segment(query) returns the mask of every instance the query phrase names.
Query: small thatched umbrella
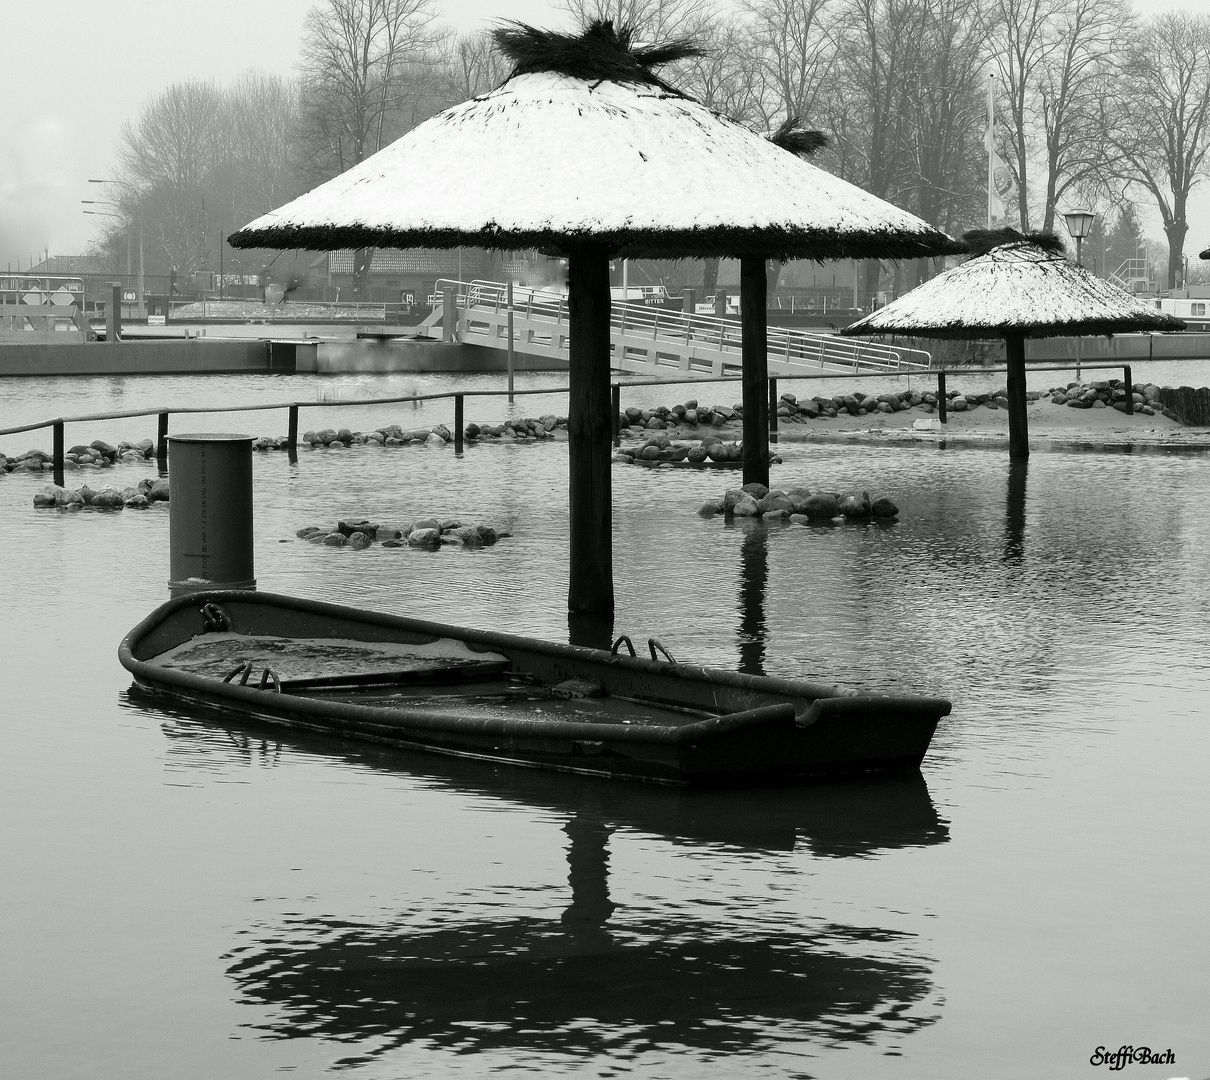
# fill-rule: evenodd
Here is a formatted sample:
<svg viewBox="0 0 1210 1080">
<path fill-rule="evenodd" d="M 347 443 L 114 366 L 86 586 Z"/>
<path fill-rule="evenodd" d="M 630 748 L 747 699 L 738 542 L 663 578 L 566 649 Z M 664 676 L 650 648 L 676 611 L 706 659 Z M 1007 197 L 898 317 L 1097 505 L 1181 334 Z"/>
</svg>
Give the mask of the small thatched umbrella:
<svg viewBox="0 0 1210 1080">
<path fill-rule="evenodd" d="M 962 239 L 974 256 L 842 330 L 843 334 L 854 336 L 891 334 L 954 339 L 985 339 L 1002 336 L 1006 342 L 1010 458 L 1025 459 L 1029 454 L 1026 410 L 1025 339 L 1059 336 L 1104 335 L 1133 331 L 1184 330 L 1184 323 L 1155 309 L 1066 259 L 1060 239 L 1049 233 L 1022 234 L 1012 229 L 970 231 Z"/>
<path fill-rule="evenodd" d="M 366 246 L 523 249 L 566 255 L 569 263 L 569 397 L 571 552 L 570 610 L 609 611 L 613 608 L 611 544 L 609 258 L 730 256 L 741 258 L 746 478 L 767 478 L 766 258 L 915 258 L 959 250 L 951 239 L 921 220 L 801 160 L 810 145 L 790 137 L 779 146 L 681 94 L 653 74 L 654 67 L 698 52 L 685 42 L 640 48 L 606 21 L 575 37 L 520 26 L 496 31 L 496 41 L 514 68 L 501 88 L 436 115 L 364 162 L 232 235 L 233 246 L 326 249 Z"/>
</svg>

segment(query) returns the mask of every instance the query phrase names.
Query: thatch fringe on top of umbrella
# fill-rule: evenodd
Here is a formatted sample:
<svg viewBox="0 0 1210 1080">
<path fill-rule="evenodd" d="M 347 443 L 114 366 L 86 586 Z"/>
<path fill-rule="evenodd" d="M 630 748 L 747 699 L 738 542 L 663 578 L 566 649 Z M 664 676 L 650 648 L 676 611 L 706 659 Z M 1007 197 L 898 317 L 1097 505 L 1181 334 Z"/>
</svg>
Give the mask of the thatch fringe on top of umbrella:
<svg viewBox="0 0 1210 1080">
<path fill-rule="evenodd" d="M 846 335 L 895 334 L 955 339 L 977 339 L 1016 334 L 1031 338 L 1084 335 L 1110 335 L 1129 331 L 1182 330 L 1185 324 L 1066 259 L 1057 240 L 1020 237 L 1001 244 L 941 274 L 841 331 Z M 963 236 L 976 250 L 988 239 L 983 231 Z"/>
</svg>

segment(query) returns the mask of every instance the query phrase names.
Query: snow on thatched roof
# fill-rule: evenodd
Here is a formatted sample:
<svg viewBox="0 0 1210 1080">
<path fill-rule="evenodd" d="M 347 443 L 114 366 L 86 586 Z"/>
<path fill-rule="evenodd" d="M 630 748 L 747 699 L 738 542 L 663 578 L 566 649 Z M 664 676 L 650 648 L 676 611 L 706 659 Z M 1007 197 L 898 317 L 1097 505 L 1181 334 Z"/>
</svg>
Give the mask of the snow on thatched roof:
<svg viewBox="0 0 1210 1080">
<path fill-rule="evenodd" d="M 1107 335 L 1130 331 L 1185 329 L 1183 322 L 1165 314 L 1066 259 L 1057 241 L 1018 238 L 994 247 L 941 274 L 841 331 L 847 335 L 897 334 L 941 338 L 989 338 L 1018 332 L 1028 337 L 1079 335 Z M 969 236 L 978 250 L 983 233 Z"/>
<path fill-rule="evenodd" d="M 553 252 L 591 244 L 623 256 L 674 257 L 751 254 L 782 258 L 917 257 L 960 250 L 952 239 L 916 217 L 804 161 L 799 154 L 812 148 L 810 138 L 794 136 L 785 149 L 651 78 L 570 74 L 577 65 L 533 58 L 498 89 L 438 114 L 367 160 L 232 235 L 232 246 L 327 249 L 367 246 L 533 248 Z M 577 39 L 554 34 L 573 54 Z M 657 63 L 664 53 L 652 48 L 644 58 Z M 561 70 L 535 70 L 544 61 Z"/>
</svg>

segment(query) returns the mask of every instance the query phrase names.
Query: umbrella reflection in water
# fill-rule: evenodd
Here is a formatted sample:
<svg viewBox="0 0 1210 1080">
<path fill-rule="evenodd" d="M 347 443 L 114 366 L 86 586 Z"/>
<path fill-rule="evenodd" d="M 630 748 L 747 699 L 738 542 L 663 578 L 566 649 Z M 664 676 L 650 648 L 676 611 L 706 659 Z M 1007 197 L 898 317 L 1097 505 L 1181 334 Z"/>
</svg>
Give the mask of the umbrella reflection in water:
<svg viewBox="0 0 1210 1080">
<path fill-rule="evenodd" d="M 669 912 L 615 903 L 609 891 L 609 842 L 616 831 L 649 836 L 710 856 L 735 855 L 751 860 L 798 849 L 821 859 L 862 859 L 892 850 L 943 844 L 949 836 L 919 772 L 875 782 L 761 790 L 702 791 L 627 784 L 386 750 L 245 725 L 234 729 L 161 708 L 173 768 L 271 767 L 300 753 L 315 752 L 357 767 L 396 774 L 404 769 L 421 784 L 499 803 L 502 811 L 563 816 L 571 899 L 559 916 L 501 915 L 499 905 L 461 896 L 440 904 L 368 921 L 286 915 L 246 929 L 225 960 L 244 1002 L 270 1009 L 270 1018 L 254 1026 L 267 1038 L 319 1037 L 357 1046 L 343 1066 L 413 1043 L 460 1052 L 615 1053 L 623 1042 L 633 1048 L 669 1047 L 702 1051 L 756 1051 L 791 1044 L 898 1038 L 937 1020 L 932 964 L 914 933 L 780 915 L 763 917 L 744 901 L 716 910 L 697 903 Z"/>
</svg>

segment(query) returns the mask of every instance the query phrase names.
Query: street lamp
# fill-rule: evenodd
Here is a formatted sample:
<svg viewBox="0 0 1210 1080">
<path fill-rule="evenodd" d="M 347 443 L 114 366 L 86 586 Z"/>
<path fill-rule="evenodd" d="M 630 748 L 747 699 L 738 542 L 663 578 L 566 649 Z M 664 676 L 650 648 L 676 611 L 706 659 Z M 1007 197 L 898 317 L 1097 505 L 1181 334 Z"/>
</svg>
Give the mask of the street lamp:
<svg viewBox="0 0 1210 1080">
<path fill-rule="evenodd" d="M 1087 209 L 1077 208 L 1064 213 L 1065 225 L 1070 235 L 1076 241 L 1077 255 L 1077 263 L 1082 265 L 1082 241 L 1090 234 L 1096 216 Z"/>
<path fill-rule="evenodd" d="M 146 312 L 145 301 L 145 287 L 144 264 L 143 229 L 142 214 L 139 218 L 139 261 L 137 285 L 137 304 L 141 315 Z M 137 189 L 131 184 L 125 181 L 109 179 L 89 179 L 88 183 L 105 184 L 115 184 L 128 188 L 137 193 Z"/>
</svg>

